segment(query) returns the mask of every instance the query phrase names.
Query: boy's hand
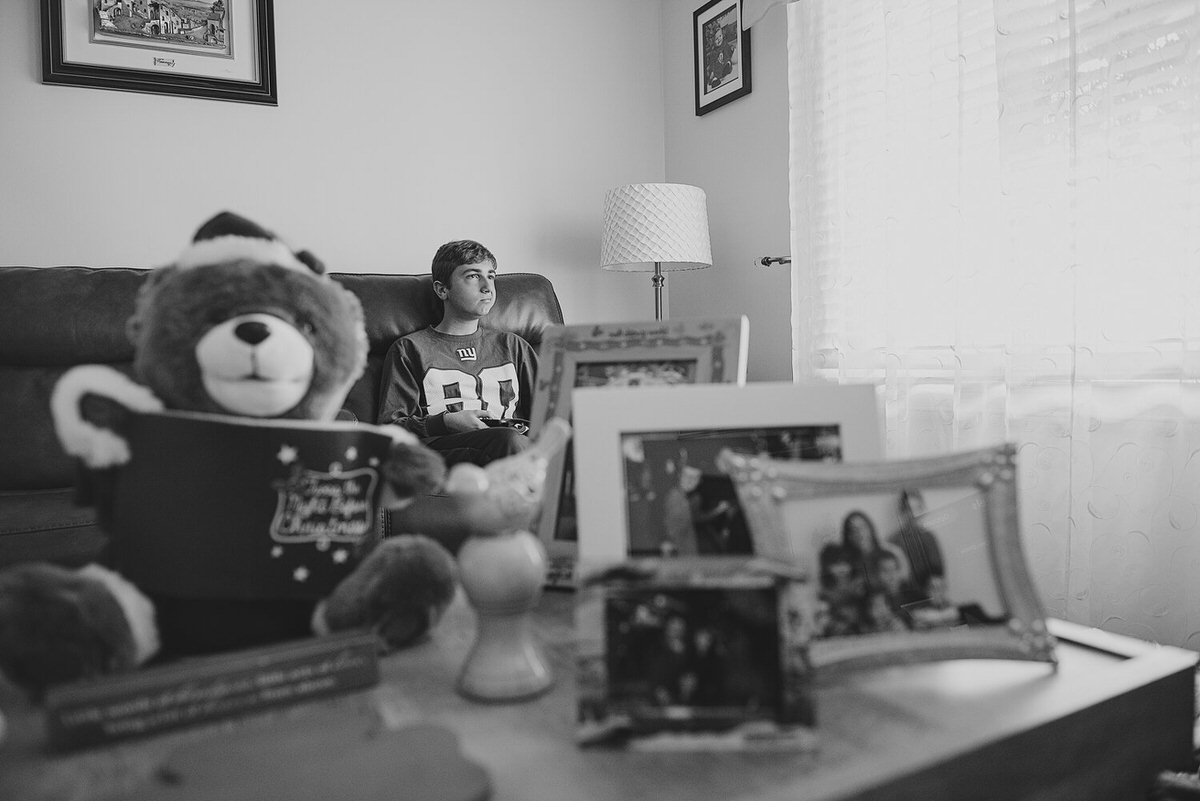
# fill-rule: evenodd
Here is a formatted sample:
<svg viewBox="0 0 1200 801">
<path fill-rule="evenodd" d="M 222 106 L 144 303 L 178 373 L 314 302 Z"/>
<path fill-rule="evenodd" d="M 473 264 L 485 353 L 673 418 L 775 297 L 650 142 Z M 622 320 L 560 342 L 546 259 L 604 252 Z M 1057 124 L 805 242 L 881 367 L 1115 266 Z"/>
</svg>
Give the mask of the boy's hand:
<svg viewBox="0 0 1200 801">
<path fill-rule="evenodd" d="M 487 428 L 482 419 L 488 414 L 474 410 L 461 410 L 456 412 L 447 412 L 444 416 L 444 422 L 448 430 L 454 433 L 464 432 Z"/>
</svg>

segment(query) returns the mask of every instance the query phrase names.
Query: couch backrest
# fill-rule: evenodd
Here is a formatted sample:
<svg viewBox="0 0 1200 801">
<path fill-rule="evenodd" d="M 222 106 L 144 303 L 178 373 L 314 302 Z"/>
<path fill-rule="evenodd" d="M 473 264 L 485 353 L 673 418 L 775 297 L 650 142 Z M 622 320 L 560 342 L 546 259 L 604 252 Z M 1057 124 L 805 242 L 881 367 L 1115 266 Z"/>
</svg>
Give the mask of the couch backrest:
<svg viewBox="0 0 1200 801">
<path fill-rule="evenodd" d="M 130 268 L 30 267 L 0 267 L 0 490 L 58 488 L 72 485 L 74 467 L 58 445 L 49 410 L 49 395 L 63 371 L 78 364 L 106 364 L 130 374 L 134 350 L 125 335 L 125 323 L 133 311 L 136 294 L 149 270 Z M 441 312 L 429 275 L 336 274 L 332 277 L 354 292 L 363 304 L 370 347 L 367 369 L 350 393 L 344 406 L 362 421 L 375 422 L 382 361 L 390 344 L 398 337 L 438 322 Z M 488 327 L 514 332 L 539 348 L 544 327 L 564 321 L 552 283 L 542 275 L 523 273 L 500 273 L 497 277 L 497 303 L 483 323 Z"/>
</svg>

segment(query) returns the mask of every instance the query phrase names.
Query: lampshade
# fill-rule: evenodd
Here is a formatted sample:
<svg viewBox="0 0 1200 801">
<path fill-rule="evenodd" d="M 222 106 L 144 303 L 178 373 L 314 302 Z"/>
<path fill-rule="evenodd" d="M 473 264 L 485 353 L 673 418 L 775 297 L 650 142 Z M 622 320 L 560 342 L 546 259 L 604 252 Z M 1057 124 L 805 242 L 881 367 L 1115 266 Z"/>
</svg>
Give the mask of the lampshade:
<svg viewBox="0 0 1200 801">
<path fill-rule="evenodd" d="M 712 266 L 712 261 L 705 191 L 695 186 L 665 183 L 628 184 L 609 190 L 605 197 L 601 252 L 601 267 L 606 270 L 625 271 L 657 271 L 656 267 L 662 271 L 706 268 Z"/>
</svg>

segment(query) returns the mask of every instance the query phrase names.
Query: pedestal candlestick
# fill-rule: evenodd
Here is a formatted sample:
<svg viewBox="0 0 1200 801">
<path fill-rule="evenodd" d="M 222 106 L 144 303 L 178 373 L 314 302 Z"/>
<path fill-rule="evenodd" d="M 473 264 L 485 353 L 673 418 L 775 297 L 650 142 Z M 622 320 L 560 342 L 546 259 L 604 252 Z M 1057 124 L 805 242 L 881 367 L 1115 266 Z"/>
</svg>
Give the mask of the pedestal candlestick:
<svg viewBox="0 0 1200 801">
<path fill-rule="evenodd" d="M 571 433 L 567 422 L 555 417 L 546 423 L 531 449 L 481 468 L 469 465 L 456 465 L 446 481 L 449 494 L 473 499 L 472 532 L 458 551 L 459 575 L 466 597 L 477 614 L 477 636 L 457 680 L 457 690 L 470 699 L 488 701 L 512 701 L 537 696 L 552 686 L 554 680 L 550 666 L 531 628 L 530 615 L 536 605 L 546 578 L 546 553 L 539 539 L 528 530 L 541 505 L 548 461 L 565 447 Z"/>
<path fill-rule="evenodd" d="M 476 639 L 464 663 L 457 685 L 459 692 L 472 699 L 491 701 L 517 700 L 537 696 L 552 686 L 554 680 L 550 666 L 531 628 L 530 615 L 540 597 L 546 574 L 546 558 L 542 544 L 530 531 L 522 529 L 490 537 L 477 536 L 468 539 L 459 553 L 460 580 L 467 597 L 478 616 Z"/>
</svg>

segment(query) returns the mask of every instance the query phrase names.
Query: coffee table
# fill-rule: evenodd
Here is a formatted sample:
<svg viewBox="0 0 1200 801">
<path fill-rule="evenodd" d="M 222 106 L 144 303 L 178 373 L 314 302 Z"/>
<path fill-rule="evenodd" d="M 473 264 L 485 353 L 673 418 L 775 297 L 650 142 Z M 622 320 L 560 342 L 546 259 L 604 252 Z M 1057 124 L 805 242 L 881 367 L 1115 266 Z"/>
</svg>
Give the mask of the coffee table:
<svg viewBox="0 0 1200 801">
<path fill-rule="evenodd" d="M 158 769 L 174 755 L 236 733 L 308 730 L 319 739 L 331 720 L 375 721 L 394 728 L 431 723 L 454 732 L 466 757 L 487 769 L 496 799 L 530 801 L 657 799 L 795 799 L 829 801 L 836 799 L 1059 800 L 1141 798 L 1159 770 L 1186 768 L 1192 748 L 1195 653 L 1146 643 L 1052 620 L 1059 641 L 1059 666 L 978 660 L 904 666 L 827 678 L 817 690 L 819 749 L 806 753 L 756 752 L 690 753 L 581 750 L 574 743 L 575 710 L 572 672 L 573 594 L 554 591 L 543 595 L 534 618 L 558 679 L 551 690 L 533 701 L 486 705 L 465 700 L 454 691 L 454 680 L 473 638 L 474 614 L 460 597 L 429 641 L 382 660 L 382 682 L 370 690 L 65 755 L 45 752 L 41 713 L 10 687 L 0 687 L 0 706 L 8 717 L 9 734 L 0 747 L 0 798 L 10 801 L 33 799 L 107 799 L 154 791 Z M 352 798 L 353 777 L 338 777 L 338 764 L 328 765 L 329 774 L 346 788 L 337 798 Z M 202 788 L 185 789 L 162 798 L 207 798 Z"/>
</svg>

